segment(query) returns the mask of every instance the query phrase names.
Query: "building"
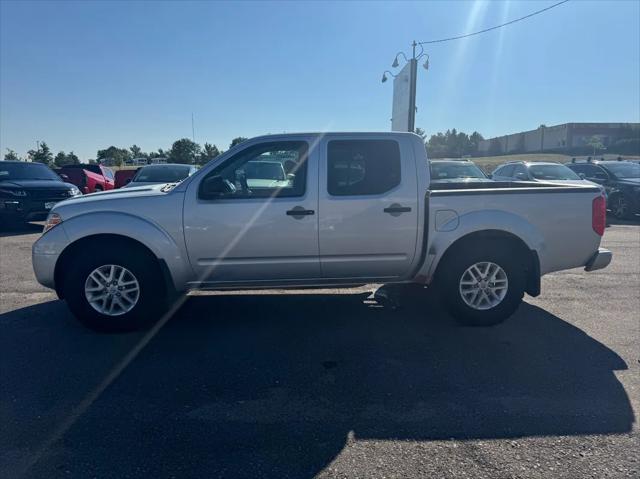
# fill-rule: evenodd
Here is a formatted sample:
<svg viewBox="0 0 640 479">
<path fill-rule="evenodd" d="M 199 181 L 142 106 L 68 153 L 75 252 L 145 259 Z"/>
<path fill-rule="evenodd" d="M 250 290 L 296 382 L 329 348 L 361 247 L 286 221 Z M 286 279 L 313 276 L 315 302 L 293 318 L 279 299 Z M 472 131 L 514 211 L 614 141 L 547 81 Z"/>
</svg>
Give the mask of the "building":
<svg viewBox="0 0 640 479">
<path fill-rule="evenodd" d="M 568 123 L 549 127 L 542 125 L 537 129 L 493 138 L 480 141 L 478 147 L 479 153 L 487 155 L 497 155 L 511 153 L 525 153 L 551 151 L 556 152 L 578 148 L 587 147 L 591 138 L 595 136 L 606 147 L 621 139 L 636 138 L 640 137 L 640 123 Z"/>
</svg>

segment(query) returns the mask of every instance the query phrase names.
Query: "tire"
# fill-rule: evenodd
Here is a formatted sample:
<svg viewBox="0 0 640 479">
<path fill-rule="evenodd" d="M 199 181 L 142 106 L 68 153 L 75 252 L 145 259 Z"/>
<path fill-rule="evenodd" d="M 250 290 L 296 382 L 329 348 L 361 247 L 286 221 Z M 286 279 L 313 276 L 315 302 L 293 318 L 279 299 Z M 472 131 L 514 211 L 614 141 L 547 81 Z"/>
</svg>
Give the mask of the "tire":
<svg viewBox="0 0 640 479">
<path fill-rule="evenodd" d="M 122 252 L 96 251 L 92 248 L 91 255 L 80 251 L 78 256 L 84 260 L 73 261 L 64 277 L 64 296 L 70 310 L 83 325 L 95 331 L 113 333 L 144 329 L 159 320 L 166 309 L 166 300 L 165 287 L 154 261 L 147 252 L 132 248 Z M 104 284 L 100 285 L 97 280 L 104 279 L 114 279 L 106 286 L 110 289 L 105 293 Z M 97 299 L 107 293 L 111 294 L 112 299 L 103 300 Z M 106 314 L 98 309 L 110 310 L 110 314 Z M 87 294 L 96 300 L 90 303 Z M 123 280 L 119 284 L 113 284 L 119 279 Z M 90 289 L 99 291 L 86 292 Z M 137 286 L 137 295 L 134 290 Z"/>
<path fill-rule="evenodd" d="M 612 199 L 610 208 L 612 213 L 615 218 L 624 220 L 625 219 L 633 219 L 634 215 L 630 211 L 629 203 L 623 194 L 618 194 Z"/>
<path fill-rule="evenodd" d="M 456 250 L 449 255 L 442 267 L 443 272 L 440 278 L 440 291 L 444 297 L 447 308 L 459 323 L 469 326 L 483 327 L 501 323 L 513 314 L 521 304 L 525 288 L 525 269 L 520 261 L 514 258 L 514 251 L 509 243 L 495 242 L 489 245 L 475 244 L 472 250 Z M 495 278 L 495 283 L 481 281 L 475 289 L 474 277 L 481 277 L 489 266 L 489 279 Z M 464 289 L 467 301 L 462 297 Z M 475 307 L 470 306 L 469 302 L 474 303 Z M 506 284 L 506 291 L 501 287 Z"/>
</svg>

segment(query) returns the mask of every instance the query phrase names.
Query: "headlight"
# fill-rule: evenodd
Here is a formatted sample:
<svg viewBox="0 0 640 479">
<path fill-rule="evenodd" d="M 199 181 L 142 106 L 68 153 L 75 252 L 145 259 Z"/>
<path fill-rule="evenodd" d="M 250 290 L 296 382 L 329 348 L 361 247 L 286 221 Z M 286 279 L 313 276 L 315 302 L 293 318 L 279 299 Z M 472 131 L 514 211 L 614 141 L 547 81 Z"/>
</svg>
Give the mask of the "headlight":
<svg viewBox="0 0 640 479">
<path fill-rule="evenodd" d="M 81 195 L 81 194 L 80 190 L 76 187 L 70 188 L 69 195 L 73 197 Z"/>
<path fill-rule="evenodd" d="M 62 222 L 62 219 L 60 215 L 56 213 L 50 213 L 47 218 L 46 221 L 43 231 L 43 234 Z"/>
<path fill-rule="evenodd" d="M 8 194 L 12 196 L 20 197 L 24 197 L 27 196 L 27 192 L 23 190 L 4 189 L 0 189 L 0 193 Z"/>
</svg>

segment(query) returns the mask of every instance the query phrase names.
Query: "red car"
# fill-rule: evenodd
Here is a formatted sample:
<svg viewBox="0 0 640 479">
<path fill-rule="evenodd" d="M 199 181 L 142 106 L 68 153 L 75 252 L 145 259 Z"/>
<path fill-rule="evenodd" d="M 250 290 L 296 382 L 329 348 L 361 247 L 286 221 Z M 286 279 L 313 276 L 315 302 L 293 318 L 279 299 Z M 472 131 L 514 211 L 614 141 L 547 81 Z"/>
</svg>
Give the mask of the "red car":
<svg viewBox="0 0 640 479">
<path fill-rule="evenodd" d="M 77 186 L 81 192 L 85 194 L 114 189 L 115 185 L 114 173 L 112 169 L 98 164 L 80 164 L 76 165 L 66 165 L 56 171 L 64 180 Z"/>
</svg>

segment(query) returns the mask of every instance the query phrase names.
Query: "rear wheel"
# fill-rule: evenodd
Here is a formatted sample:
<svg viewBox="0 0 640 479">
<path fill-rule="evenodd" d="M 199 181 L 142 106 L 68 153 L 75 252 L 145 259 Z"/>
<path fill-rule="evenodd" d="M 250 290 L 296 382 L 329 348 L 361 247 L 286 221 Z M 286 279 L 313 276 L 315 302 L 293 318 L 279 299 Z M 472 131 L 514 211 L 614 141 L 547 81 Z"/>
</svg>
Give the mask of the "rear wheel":
<svg viewBox="0 0 640 479">
<path fill-rule="evenodd" d="M 500 247 L 496 244 L 488 247 L 476 247 L 472 250 L 458 251 L 451 255 L 442 266 L 441 285 L 447 306 L 455 318 L 462 323 L 471 326 L 488 326 L 501 323 L 516 311 L 523 298 L 525 286 L 525 271 L 520 261 L 514 259 L 508 243 Z"/>
<path fill-rule="evenodd" d="M 154 274 L 155 268 L 148 263 L 154 260 L 133 250 L 125 253 L 98 252 L 93 254 L 84 261 L 71 262 L 70 269 L 64 279 L 64 297 L 70 309 L 81 323 L 94 330 L 106 332 L 120 332 L 136 330 L 150 325 L 159 319 L 165 309 L 166 300 L 161 275 Z"/>
</svg>

